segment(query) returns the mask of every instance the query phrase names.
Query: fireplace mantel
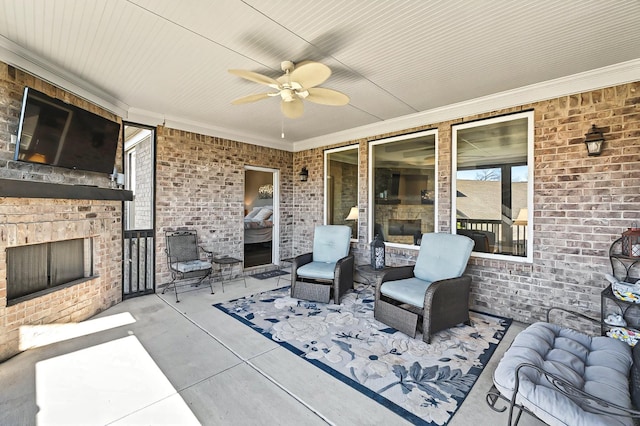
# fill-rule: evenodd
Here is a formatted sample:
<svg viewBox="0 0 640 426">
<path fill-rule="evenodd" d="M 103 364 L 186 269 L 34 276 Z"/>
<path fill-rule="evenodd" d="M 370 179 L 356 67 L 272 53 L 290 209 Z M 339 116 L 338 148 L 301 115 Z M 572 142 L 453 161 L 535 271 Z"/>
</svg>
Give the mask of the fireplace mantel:
<svg viewBox="0 0 640 426">
<path fill-rule="evenodd" d="M 109 200 L 132 201 L 133 197 L 132 191 L 120 189 L 115 189 L 84 185 L 71 185 L 45 182 L 21 180 L 0 178 L 0 197 L 29 198 L 72 199 L 101 200 Z"/>
</svg>

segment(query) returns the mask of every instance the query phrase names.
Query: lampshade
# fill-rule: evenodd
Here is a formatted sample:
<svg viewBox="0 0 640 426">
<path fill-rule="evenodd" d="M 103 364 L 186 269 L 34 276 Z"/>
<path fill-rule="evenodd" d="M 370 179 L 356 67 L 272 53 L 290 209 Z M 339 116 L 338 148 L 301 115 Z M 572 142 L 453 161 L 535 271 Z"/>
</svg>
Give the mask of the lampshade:
<svg viewBox="0 0 640 426">
<path fill-rule="evenodd" d="M 359 218 L 359 214 L 357 205 L 353 207 L 351 207 L 351 208 L 348 215 L 345 219 L 346 220 L 358 220 Z"/>
<path fill-rule="evenodd" d="M 513 224 L 517 226 L 526 226 L 528 223 L 528 209 L 526 208 L 521 208 L 519 212 L 517 217 L 514 221 Z"/>
</svg>

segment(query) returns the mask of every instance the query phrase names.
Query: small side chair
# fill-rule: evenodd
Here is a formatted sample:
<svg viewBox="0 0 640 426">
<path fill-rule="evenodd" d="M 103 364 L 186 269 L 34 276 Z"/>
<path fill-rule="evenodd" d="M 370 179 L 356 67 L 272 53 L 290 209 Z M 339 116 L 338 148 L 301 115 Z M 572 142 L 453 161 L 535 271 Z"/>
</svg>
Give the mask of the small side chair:
<svg viewBox="0 0 640 426">
<path fill-rule="evenodd" d="M 166 250 L 168 266 L 173 280 L 162 290 L 163 295 L 168 288 L 173 287 L 176 295 L 176 303 L 179 302 L 177 280 L 187 280 L 196 279 L 195 286 L 199 285 L 205 278 L 209 278 L 209 282 L 212 294 L 214 293 L 213 289 L 213 285 L 211 281 L 212 265 L 210 261 L 202 260 L 200 256 L 200 248 L 198 244 L 197 232 L 194 230 L 187 230 L 183 231 L 171 231 L 165 233 L 166 243 Z"/>
<path fill-rule="evenodd" d="M 351 227 L 343 225 L 326 225 L 316 227 L 314 231 L 313 251 L 294 258 L 291 269 L 291 297 L 307 300 L 328 303 L 333 296 L 334 304 L 339 304 L 341 298 L 349 289 L 353 288 L 354 256 L 349 254 L 351 234 Z"/>
<path fill-rule="evenodd" d="M 466 236 L 444 233 L 427 233 L 422 235 L 420 249 L 415 266 L 392 267 L 380 276 L 376 288 L 374 318 L 412 337 L 416 335 L 418 328 L 418 320 L 422 317 L 422 326 L 423 340 L 429 344 L 432 334 L 461 323 L 470 324 L 469 311 L 469 297 L 471 277 L 463 275 L 475 242 Z"/>
</svg>

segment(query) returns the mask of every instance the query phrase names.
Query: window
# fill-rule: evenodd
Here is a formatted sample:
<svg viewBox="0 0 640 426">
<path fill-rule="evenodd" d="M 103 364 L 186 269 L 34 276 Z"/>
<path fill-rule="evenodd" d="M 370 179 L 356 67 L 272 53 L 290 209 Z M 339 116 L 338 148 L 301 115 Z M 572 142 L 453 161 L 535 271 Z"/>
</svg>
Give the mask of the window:
<svg viewBox="0 0 640 426">
<path fill-rule="evenodd" d="M 481 256 L 511 256 L 532 261 L 532 228 L 531 224 L 533 192 L 532 172 L 533 158 L 533 112 L 526 112 L 452 126 L 452 170 L 453 174 L 452 185 L 452 220 L 456 233 L 469 236 L 475 241 L 474 251 Z"/>
<path fill-rule="evenodd" d="M 372 142 L 370 146 L 369 165 L 369 181 L 374 183 L 370 186 L 370 206 L 369 231 L 370 238 L 380 235 L 387 244 L 401 246 L 413 246 L 418 244 L 422 234 L 435 231 L 437 204 L 437 151 L 436 147 L 437 129 Z"/>
<path fill-rule="evenodd" d="M 332 225 L 346 225 L 352 227 L 352 240 L 358 240 L 358 227 L 359 217 L 358 213 L 359 163 L 358 146 L 348 146 L 325 151 L 325 224 Z"/>
</svg>

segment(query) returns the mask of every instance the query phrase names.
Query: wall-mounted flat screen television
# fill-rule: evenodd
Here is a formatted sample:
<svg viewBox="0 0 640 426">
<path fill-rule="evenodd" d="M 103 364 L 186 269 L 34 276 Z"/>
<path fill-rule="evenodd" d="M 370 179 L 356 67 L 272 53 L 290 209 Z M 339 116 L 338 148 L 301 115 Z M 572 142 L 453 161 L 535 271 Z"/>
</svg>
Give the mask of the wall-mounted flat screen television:
<svg viewBox="0 0 640 426">
<path fill-rule="evenodd" d="M 72 169 L 108 173 L 112 173 L 114 167 L 117 147 L 120 131 L 120 124 L 52 97 L 26 86 L 24 93 L 15 154 L 15 160 L 52 165 Z"/>
</svg>

